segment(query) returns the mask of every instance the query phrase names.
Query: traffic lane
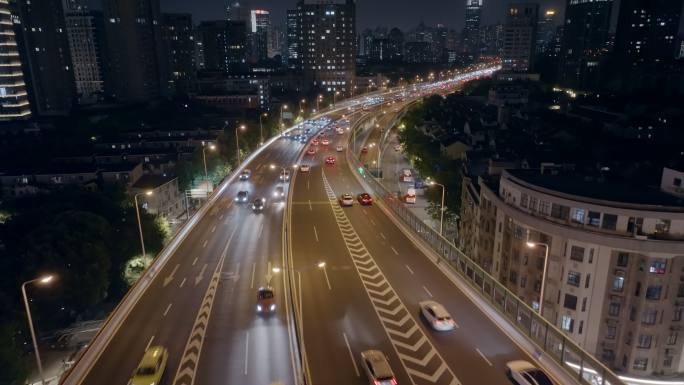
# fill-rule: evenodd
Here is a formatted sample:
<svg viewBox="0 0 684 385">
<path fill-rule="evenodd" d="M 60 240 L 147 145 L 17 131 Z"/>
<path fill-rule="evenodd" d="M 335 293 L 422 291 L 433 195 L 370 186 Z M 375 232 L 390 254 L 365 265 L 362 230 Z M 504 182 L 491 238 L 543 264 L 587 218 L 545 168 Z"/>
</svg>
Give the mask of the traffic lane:
<svg viewBox="0 0 684 385">
<path fill-rule="evenodd" d="M 201 258 L 207 266 L 215 266 L 215 259 L 216 250 L 225 239 L 220 232 L 210 239 L 203 237 L 211 232 L 215 222 L 214 218 L 205 217 L 198 223 L 195 231 L 191 232 L 156 276 L 150 287 L 135 305 L 122 326 L 105 349 L 82 383 L 87 384 L 100 384 L 103 378 L 107 378 L 113 383 L 126 383 L 142 357 L 143 353 L 148 346 L 161 344 L 170 350 L 169 368 L 177 358 L 176 352 L 183 349 L 183 342 L 176 339 L 167 340 L 162 337 L 166 329 L 172 329 L 178 332 L 189 331 L 194 320 L 188 313 L 171 312 L 175 302 L 176 307 L 194 309 L 199 307 L 202 295 L 208 285 L 208 279 L 191 285 L 185 281 L 197 273 L 197 267 L 205 265 L 196 261 Z"/>
<path fill-rule="evenodd" d="M 302 307 L 305 348 L 313 383 L 350 384 L 362 384 L 367 382 L 360 360 L 360 352 L 369 349 L 379 349 L 386 353 L 400 383 L 410 383 L 381 325 L 359 278 L 333 215 L 327 196 L 324 191 L 321 177 L 312 177 L 308 190 L 297 176 L 294 192 L 292 210 L 292 244 L 295 268 L 302 275 Z M 323 260 L 326 264 L 327 281 L 323 271 L 316 266 Z M 310 175 L 321 175 L 321 167 L 313 167 Z"/>
<path fill-rule="evenodd" d="M 433 332 L 423 321 L 421 324 L 445 358 L 452 366 L 455 373 L 464 384 L 478 384 L 485 380 L 489 384 L 509 384 L 505 374 L 505 362 L 517 359 L 529 359 L 526 354 L 495 325 L 435 266 L 431 263 L 377 207 L 357 207 L 348 217 L 390 282 L 394 283 L 394 288 L 401 299 L 418 315 L 418 302 L 427 299 L 435 300 L 443 304 L 452 315 L 459 326 L 455 331 L 446 333 Z"/>
<path fill-rule="evenodd" d="M 188 333 L 194 321 L 193 310 L 198 308 L 208 285 L 208 280 L 190 285 L 188 281 L 200 274 L 202 268 L 207 274 L 215 268 L 218 257 L 227 239 L 226 225 L 231 222 L 230 210 L 233 190 L 240 187 L 233 183 L 219 198 L 208 214 L 199 221 L 195 227 L 180 244 L 176 252 L 170 256 L 169 260 L 155 277 L 153 283 L 133 308 L 122 327 L 117 332 L 83 382 L 85 384 L 100 384 L 102 378 L 112 379 L 112 383 L 126 383 L 130 375 L 136 367 L 146 347 L 152 344 L 162 344 L 170 350 L 168 368 L 174 368 L 182 353 L 185 339 L 174 338 L 166 339 L 160 336 L 167 334 L 167 329 L 172 330 L 175 336 Z M 268 158 L 258 156 L 247 167 L 266 162 Z M 279 145 L 282 151 L 294 154 L 297 150 L 285 145 Z M 150 313 L 155 314 L 158 320 L 150 323 Z M 176 312 L 180 309 L 191 311 Z"/>
<path fill-rule="evenodd" d="M 259 287 L 270 285 L 267 277 L 273 266 L 281 265 L 281 238 L 282 210 L 277 211 L 277 207 L 269 207 L 262 213 L 252 213 L 250 208 L 243 208 L 245 215 L 235 236 L 237 240 L 228 250 L 229 261 L 225 265 L 215 303 L 208 324 L 206 338 L 199 364 L 197 384 L 208 384 L 219 382 L 238 383 L 273 383 L 294 384 L 284 299 L 281 278 L 275 275 L 270 282 L 275 287 L 276 311 L 273 315 L 259 316 L 256 312 L 256 292 Z"/>
</svg>

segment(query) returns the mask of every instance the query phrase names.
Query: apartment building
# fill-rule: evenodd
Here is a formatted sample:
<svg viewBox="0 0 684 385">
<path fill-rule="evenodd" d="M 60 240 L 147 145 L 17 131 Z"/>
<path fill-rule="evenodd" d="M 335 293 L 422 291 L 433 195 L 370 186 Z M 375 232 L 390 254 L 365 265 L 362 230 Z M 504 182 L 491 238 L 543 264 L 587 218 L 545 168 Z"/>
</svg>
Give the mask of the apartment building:
<svg viewBox="0 0 684 385">
<path fill-rule="evenodd" d="M 684 371 L 684 199 L 655 188 L 637 185 L 626 185 L 591 179 L 556 170 L 551 171 L 507 169 L 498 178 L 482 177 L 476 182 L 468 178 L 464 180 L 460 229 L 462 249 L 501 282 L 536 309 L 585 349 L 619 372 L 635 375 L 678 375 Z M 681 174 L 665 169 L 663 186 L 681 184 Z M 546 280 L 542 279 L 546 263 Z"/>
</svg>

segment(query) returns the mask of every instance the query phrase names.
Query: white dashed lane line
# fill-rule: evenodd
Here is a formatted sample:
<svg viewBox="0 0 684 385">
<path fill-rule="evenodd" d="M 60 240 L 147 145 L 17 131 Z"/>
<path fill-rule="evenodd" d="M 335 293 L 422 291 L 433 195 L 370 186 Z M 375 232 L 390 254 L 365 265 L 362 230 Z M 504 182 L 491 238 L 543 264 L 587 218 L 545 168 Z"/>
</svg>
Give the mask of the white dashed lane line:
<svg viewBox="0 0 684 385">
<path fill-rule="evenodd" d="M 410 267 L 409 265 L 405 265 L 406 268 L 413 276 L 414 272 Z"/>
</svg>

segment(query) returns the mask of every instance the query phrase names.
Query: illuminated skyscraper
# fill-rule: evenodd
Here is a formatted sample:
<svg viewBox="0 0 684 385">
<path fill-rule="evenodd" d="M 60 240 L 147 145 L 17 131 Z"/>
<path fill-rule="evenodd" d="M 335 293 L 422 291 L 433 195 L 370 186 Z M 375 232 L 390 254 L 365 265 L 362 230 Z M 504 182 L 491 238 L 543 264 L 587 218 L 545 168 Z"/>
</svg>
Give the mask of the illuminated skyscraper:
<svg viewBox="0 0 684 385">
<path fill-rule="evenodd" d="M 21 62 L 16 39 L 13 27 L 13 22 L 8 0 L 0 0 L 0 120 L 4 121 L 30 118 L 31 114 Z"/>
<path fill-rule="evenodd" d="M 466 7 L 466 14 L 464 33 L 464 47 L 467 53 L 476 53 L 479 51 L 480 43 L 480 31 L 483 0 L 467 0 Z"/>
<path fill-rule="evenodd" d="M 535 3 L 513 3 L 508 6 L 504 28 L 503 59 L 502 67 L 504 72 L 529 72 L 532 70 L 535 51 L 538 11 L 539 5 Z"/>
</svg>

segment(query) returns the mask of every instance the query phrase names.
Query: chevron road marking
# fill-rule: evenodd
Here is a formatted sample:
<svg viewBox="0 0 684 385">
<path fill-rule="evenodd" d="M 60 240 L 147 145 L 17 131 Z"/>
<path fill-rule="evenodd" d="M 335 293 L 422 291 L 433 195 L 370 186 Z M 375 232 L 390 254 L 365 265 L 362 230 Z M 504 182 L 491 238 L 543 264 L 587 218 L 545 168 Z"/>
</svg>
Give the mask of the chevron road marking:
<svg viewBox="0 0 684 385">
<path fill-rule="evenodd" d="M 361 240 L 342 208 L 338 204 L 336 195 L 323 172 L 322 176 L 324 185 L 336 222 L 359 277 L 362 282 L 367 295 L 386 334 L 409 377 L 413 385 L 430 383 L 439 384 L 460 385 L 461 383 L 432 344 L 395 291 Z"/>
<path fill-rule="evenodd" d="M 220 274 L 225 260 L 226 254 L 237 228 L 235 228 L 231 234 L 224 248 L 215 270 L 212 275 L 209 285 L 206 291 L 187 342 L 172 384 L 175 385 L 193 385 L 198 366 L 203 343 L 218 285 L 220 281 Z"/>
</svg>

